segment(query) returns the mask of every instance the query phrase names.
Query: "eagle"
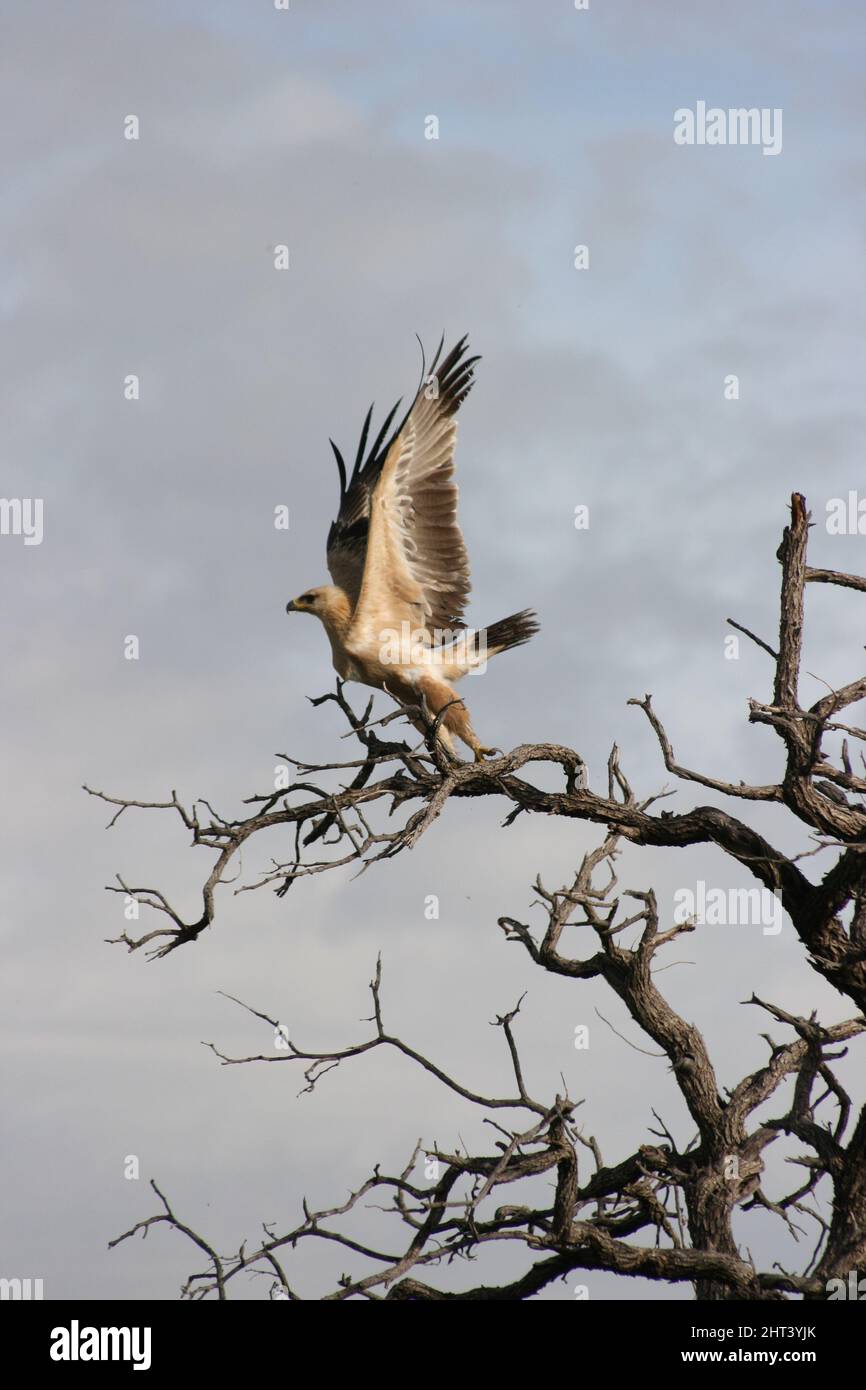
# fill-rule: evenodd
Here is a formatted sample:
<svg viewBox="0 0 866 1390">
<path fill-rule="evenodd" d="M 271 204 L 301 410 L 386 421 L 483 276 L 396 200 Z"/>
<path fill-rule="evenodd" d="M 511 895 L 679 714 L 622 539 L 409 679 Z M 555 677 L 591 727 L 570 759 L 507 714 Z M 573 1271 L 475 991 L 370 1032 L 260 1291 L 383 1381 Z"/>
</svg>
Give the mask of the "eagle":
<svg viewBox="0 0 866 1390">
<path fill-rule="evenodd" d="M 470 590 L 469 560 L 457 516 L 458 489 L 455 479 L 456 412 L 471 390 L 478 356 L 469 356 L 466 335 L 442 358 L 444 335 L 428 372 L 422 356 L 421 381 L 410 406 L 390 437 L 388 433 L 401 402 L 394 404 L 368 451 L 373 405 L 366 414 L 351 473 L 334 441 L 330 441 L 340 477 L 339 512 L 328 533 L 326 559 L 332 583 L 308 589 L 287 604 L 287 613 L 309 613 L 320 620 L 330 641 L 334 667 L 340 677 L 386 692 L 406 709 L 412 722 L 423 734 L 432 726 L 448 754 L 455 757 L 454 735 L 470 749 L 477 763 L 499 750 L 481 745 L 465 704 L 452 685 L 470 671 L 485 670 L 487 658 L 527 642 L 539 630 L 535 612 L 527 608 L 478 631 L 468 628 L 463 616 Z"/>
</svg>

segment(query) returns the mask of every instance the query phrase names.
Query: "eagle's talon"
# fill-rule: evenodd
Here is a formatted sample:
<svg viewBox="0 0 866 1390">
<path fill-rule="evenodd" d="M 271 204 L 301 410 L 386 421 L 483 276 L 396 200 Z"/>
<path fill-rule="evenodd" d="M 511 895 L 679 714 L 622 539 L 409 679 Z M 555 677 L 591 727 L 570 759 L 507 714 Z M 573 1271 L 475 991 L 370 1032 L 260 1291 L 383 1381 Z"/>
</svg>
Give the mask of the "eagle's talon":
<svg viewBox="0 0 866 1390">
<path fill-rule="evenodd" d="M 479 745 L 474 748 L 474 759 L 475 763 L 483 763 L 486 757 L 492 757 L 502 752 L 497 747 L 488 747 Z"/>
</svg>

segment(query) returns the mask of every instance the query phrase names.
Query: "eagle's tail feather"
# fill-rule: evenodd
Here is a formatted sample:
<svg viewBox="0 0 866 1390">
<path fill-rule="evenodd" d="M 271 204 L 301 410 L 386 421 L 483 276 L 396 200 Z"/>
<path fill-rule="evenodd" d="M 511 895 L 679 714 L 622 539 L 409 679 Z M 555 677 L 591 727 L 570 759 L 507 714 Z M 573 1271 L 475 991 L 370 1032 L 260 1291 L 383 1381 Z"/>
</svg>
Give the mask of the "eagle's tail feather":
<svg viewBox="0 0 866 1390">
<path fill-rule="evenodd" d="M 527 609 L 499 621 L 482 630 L 464 629 L 451 646 L 443 650 L 438 668 L 443 678 L 450 681 L 458 680 L 469 672 L 484 669 L 488 658 L 527 642 L 540 629 L 534 610 Z"/>
<path fill-rule="evenodd" d="M 530 609 L 525 609 L 488 626 L 481 635 L 486 648 L 487 657 L 528 642 L 540 629 L 535 612 Z"/>
</svg>

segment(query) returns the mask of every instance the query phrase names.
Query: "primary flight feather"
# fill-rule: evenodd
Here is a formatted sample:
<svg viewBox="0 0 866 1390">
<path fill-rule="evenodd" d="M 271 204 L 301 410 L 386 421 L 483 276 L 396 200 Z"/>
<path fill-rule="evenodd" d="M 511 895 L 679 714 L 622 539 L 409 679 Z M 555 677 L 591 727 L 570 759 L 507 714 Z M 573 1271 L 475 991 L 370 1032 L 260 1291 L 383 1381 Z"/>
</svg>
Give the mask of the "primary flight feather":
<svg viewBox="0 0 866 1390">
<path fill-rule="evenodd" d="M 399 403 L 392 408 L 365 458 L 373 408 L 366 416 L 351 474 L 332 440 L 340 478 L 340 509 L 327 538 L 327 565 L 334 583 L 307 590 L 286 606 L 289 612 L 310 612 L 321 620 L 331 643 L 334 666 L 340 676 L 386 691 L 403 705 L 434 719 L 444 710 L 437 736 L 452 755 L 456 734 L 472 751 L 477 762 L 494 750 L 481 745 L 464 704 L 451 684 L 498 653 L 526 642 L 539 629 L 534 613 L 527 609 L 475 633 L 466 627 L 463 615 L 470 589 L 468 553 L 457 519 L 458 491 L 453 471 L 458 409 L 471 389 L 477 356 L 468 357 L 465 335 L 440 362 L 442 343 L 403 420 L 386 440 Z M 416 717 L 412 720 L 423 733 L 426 725 Z"/>
</svg>

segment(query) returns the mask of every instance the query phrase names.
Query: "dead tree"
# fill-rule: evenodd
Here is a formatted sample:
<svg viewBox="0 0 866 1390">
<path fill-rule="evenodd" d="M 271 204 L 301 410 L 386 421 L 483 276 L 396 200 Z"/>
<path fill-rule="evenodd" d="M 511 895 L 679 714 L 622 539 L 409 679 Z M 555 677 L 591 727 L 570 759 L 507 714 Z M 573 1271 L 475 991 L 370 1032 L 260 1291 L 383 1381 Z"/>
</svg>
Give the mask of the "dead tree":
<svg viewBox="0 0 866 1390">
<path fill-rule="evenodd" d="M 806 585 L 826 582 L 866 592 L 866 578 L 807 566 L 808 515 L 803 497 L 796 493 L 778 554 L 782 574 L 778 650 L 737 622 L 729 621 L 772 658 L 775 676 L 770 702 L 750 701 L 749 720 L 772 728 L 785 748 L 782 781 L 767 786 L 725 781 L 681 766 L 649 697 L 629 702 L 644 710 L 669 774 L 740 802 L 779 803 L 809 829 L 808 847 L 793 857 L 781 853 L 743 819 L 715 806 L 699 805 L 681 814 L 655 808 L 660 796 L 636 797 L 612 749 L 605 794 L 589 789 L 581 755 L 553 744 L 525 745 L 484 764 L 458 764 L 444 753 L 433 728 L 419 746 L 385 738 L 383 729 L 403 712 L 372 721 L 372 704 L 358 717 L 339 688 L 315 702 L 336 701 L 361 749 L 358 760 L 314 766 L 280 754 L 297 778 L 287 789 L 248 797 L 249 814 L 226 820 L 206 802 L 145 802 L 85 789 L 115 807 L 111 825 L 129 808 L 170 811 L 215 859 L 202 889 L 202 915 L 186 923 L 160 890 L 118 882 L 110 887 L 153 909 L 163 921 L 140 937 L 120 936 L 127 949 L 162 957 L 209 931 L 231 861 L 247 841 L 273 827 L 293 826 L 294 852 L 235 893 L 270 885 L 281 899 L 299 878 L 352 865 L 366 868 L 412 848 L 454 797 L 501 797 L 511 804 L 504 825 L 525 813 L 585 820 L 605 827 L 604 840 L 585 856 L 573 880 L 554 890 L 534 884 L 545 918 L 535 927 L 507 915 L 498 920 L 505 939 L 523 949 L 531 965 L 578 981 L 601 977 L 670 1064 L 696 1136 L 681 1150 L 665 1127 L 610 1164 L 577 1119 L 579 1102 L 558 1091 L 536 1098 L 526 1088 L 516 1034 L 519 1004 L 497 1018 L 513 1075 L 512 1095 L 484 1096 L 388 1031 L 383 1010 L 381 963 L 371 984 L 373 1011 L 368 1035 L 349 1048 L 313 1052 L 292 1038 L 257 1056 L 232 1058 L 210 1045 L 222 1065 L 281 1062 L 302 1070 L 309 1091 L 333 1068 L 380 1047 L 395 1049 L 481 1111 L 496 1137 L 485 1154 L 418 1144 L 401 1173 L 373 1171 L 342 1204 L 321 1212 L 307 1207 L 295 1228 L 279 1232 L 266 1225 L 254 1247 L 223 1256 L 180 1220 L 154 1183 L 162 1208 L 111 1243 L 164 1223 L 188 1237 L 207 1257 L 207 1270 L 189 1276 L 183 1296 L 223 1298 L 238 1275 L 266 1272 L 274 1297 L 300 1298 L 285 1269 L 287 1255 L 308 1240 L 324 1239 L 364 1257 L 370 1273 L 340 1281 L 325 1298 L 523 1300 L 575 1271 L 600 1270 L 692 1285 L 699 1299 L 826 1298 L 828 1281 L 866 1267 L 866 1105 L 848 1132 L 853 1104 L 832 1068 L 866 1027 L 866 759 L 850 755 L 866 729 L 843 721 L 846 711 L 866 696 L 864 675 L 803 708 L 798 695 Z M 702 1033 L 673 1009 L 654 982 L 656 956 L 697 923 L 662 920 L 653 891 L 619 888 L 615 862 L 622 842 L 642 847 L 712 844 L 778 897 L 802 945 L 809 965 L 854 1005 L 850 1019 L 827 1026 L 752 995 L 749 1001 L 783 1031 L 763 1066 L 722 1092 Z M 731 1216 L 736 1208 L 770 1210 L 792 1231 L 814 1222 L 816 1246 L 802 1270 L 759 1270 L 734 1239 Z M 437 1288 L 435 1270 L 502 1240 L 526 1248 L 526 1272 L 510 1283 Z M 375 1249 L 341 1231 L 340 1220 L 372 1193 L 383 1199 L 403 1236 Z M 802 1144 L 803 1179 L 789 1192 L 764 1191 L 765 1152 L 783 1134 Z M 543 791 L 526 774 L 536 762 L 561 769 L 561 789 Z M 821 878 L 808 877 L 801 863 L 821 855 L 833 861 Z M 278 1021 L 253 1008 L 265 1029 L 279 1033 Z M 763 1108 L 780 1090 L 778 1114 L 767 1117 Z M 344 782 L 334 790 L 320 784 L 331 773 Z M 819 1201 L 815 1190 L 826 1177 L 830 1196 Z M 829 734 L 840 747 L 835 757 L 823 748 Z M 534 1179 L 547 1174 L 542 1203 Z"/>
</svg>

